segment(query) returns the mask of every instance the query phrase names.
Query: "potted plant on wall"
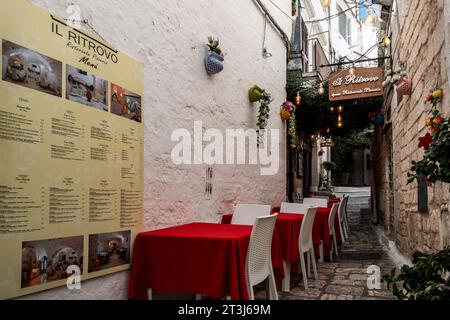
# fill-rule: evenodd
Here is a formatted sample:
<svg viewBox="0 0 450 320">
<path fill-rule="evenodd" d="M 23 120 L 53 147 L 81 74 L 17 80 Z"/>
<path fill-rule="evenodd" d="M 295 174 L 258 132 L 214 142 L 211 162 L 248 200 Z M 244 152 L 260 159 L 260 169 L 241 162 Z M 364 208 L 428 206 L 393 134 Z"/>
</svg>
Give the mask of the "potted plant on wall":
<svg viewBox="0 0 450 320">
<path fill-rule="evenodd" d="M 210 75 L 216 74 L 222 71 L 224 67 L 223 63 L 224 59 L 223 54 L 220 48 L 219 47 L 219 39 L 214 39 L 212 36 L 208 37 L 208 42 L 207 46 L 209 51 L 204 60 L 206 70 L 209 76 Z"/>
<path fill-rule="evenodd" d="M 263 89 L 256 85 L 250 87 L 248 94 L 251 102 L 255 102 L 259 101 L 260 103 L 259 111 L 257 121 L 258 146 L 263 143 L 264 136 L 264 132 L 267 125 L 270 114 L 270 104 L 273 100 L 271 94 Z"/>
<path fill-rule="evenodd" d="M 384 87 L 392 84 L 395 85 L 397 93 L 400 95 L 409 95 L 411 94 L 412 86 L 412 81 L 407 75 L 407 73 L 400 68 L 398 68 L 394 70 L 388 70 L 386 73 L 386 77 L 383 83 Z"/>
</svg>

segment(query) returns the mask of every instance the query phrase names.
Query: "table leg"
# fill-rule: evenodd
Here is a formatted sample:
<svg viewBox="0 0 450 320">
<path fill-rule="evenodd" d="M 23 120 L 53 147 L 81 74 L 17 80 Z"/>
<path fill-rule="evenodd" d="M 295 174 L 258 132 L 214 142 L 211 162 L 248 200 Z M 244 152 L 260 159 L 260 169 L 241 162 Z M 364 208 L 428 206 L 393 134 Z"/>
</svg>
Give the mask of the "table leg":
<svg viewBox="0 0 450 320">
<path fill-rule="evenodd" d="M 148 288 L 147 291 L 148 300 L 152 300 L 152 289 L 150 288 Z"/>
<path fill-rule="evenodd" d="M 200 294 L 196 294 L 195 297 L 196 300 L 202 300 L 202 295 Z"/>
<path fill-rule="evenodd" d="M 319 247 L 320 257 L 319 261 L 322 262 L 324 262 L 324 245 L 322 239 Z"/>
<path fill-rule="evenodd" d="M 285 292 L 289 292 L 290 290 L 290 279 L 291 265 L 287 262 L 284 260 L 283 259 L 283 264 L 285 276 L 283 280 L 282 281 L 282 291 Z"/>
</svg>

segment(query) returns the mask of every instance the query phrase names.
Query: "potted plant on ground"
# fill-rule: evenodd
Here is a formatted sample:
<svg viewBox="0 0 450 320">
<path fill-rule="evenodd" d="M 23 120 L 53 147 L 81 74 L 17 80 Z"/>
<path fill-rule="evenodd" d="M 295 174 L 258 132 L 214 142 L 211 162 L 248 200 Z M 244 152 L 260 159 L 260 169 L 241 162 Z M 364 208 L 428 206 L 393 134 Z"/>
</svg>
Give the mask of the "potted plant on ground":
<svg viewBox="0 0 450 320">
<path fill-rule="evenodd" d="M 327 161 L 323 162 L 323 168 L 327 171 L 329 172 L 335 170 L 337 166 L 336 163 L 335 163 L 331 161 Z"/>
<path fill-rule="evenodd" d="M 224 67 L 223 64 L 224 59 L 223 54 L 220 48 L 219 47 L 219 40 L 214 38 L 210 36 L 209 38 L 208 36 L 208 42 L 207 46 L 209 51 L 204 60 L 206 70 L 209 76 L 218 73 L 222 71 Z"/>
<path fill-rule="evenodd" d="M 401 300 L 450 300 L 450 295 L 449 278 L 444 279 L 450 270 L 450 245 L 443 250 L 430 254 L 423 253 L 418 251 L 413 254 L 413 266 L 404 265 L 397 276 L 395 267 L 389 275 L 385 275 L 382 279 L 388 283 L 388 288 L 392 287 L 393 294 Z"/>
</svg>

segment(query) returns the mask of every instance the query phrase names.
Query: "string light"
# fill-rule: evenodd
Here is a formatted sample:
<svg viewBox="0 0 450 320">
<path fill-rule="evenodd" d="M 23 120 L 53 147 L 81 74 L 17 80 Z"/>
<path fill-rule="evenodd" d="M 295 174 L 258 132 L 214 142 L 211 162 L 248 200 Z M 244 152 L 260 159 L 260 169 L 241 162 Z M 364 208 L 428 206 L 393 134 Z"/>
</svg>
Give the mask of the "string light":
<svg viewBox="0 0 450 320">
<path fill-rule="evenodd" d="M 337 125 L 338 128 L 343 128 L 343 122 L 338 122 Z"/>
<path fill-rule="evenodd" d="M 391 39 L 386 35 L 383 39 L 383 43 L 385 47 L 388 47 L 391 43 Z"/>
<path fill-rule="evenodd" d="M 343 105 L 339 105 L 338 110 L 339 113 L 341 113 L 345 110 L 344 109 Z"/>
<path fill-rule="evenodd" d="M 334 106 L 331 106 L 330 108 L 330 112 L 334 113 L 335 109 Z"/>
</svg>

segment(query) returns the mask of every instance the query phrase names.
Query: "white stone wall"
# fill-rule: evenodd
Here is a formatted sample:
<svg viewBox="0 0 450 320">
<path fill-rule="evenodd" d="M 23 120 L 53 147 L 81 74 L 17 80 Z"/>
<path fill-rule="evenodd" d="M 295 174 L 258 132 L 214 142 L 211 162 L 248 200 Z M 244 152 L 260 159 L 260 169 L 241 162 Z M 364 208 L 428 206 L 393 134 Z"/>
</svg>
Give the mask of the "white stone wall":
<svg viewBox="0 0 450 320">
<path fill-rule="evenodd" d="M 264 203 L 277 206 L 284 200 L 286 191 L 285 128 L 279 117 L 279 105 L 285 100 L 286 66 L 286 46 L 276 31 L 268 22 L 265 44 L 272 57 L 268 59 L 262 58 L 262 50 L 264 30 L 264 16 L 253 1 L 229 0 L 150 1 L 142 0 L 31 0 L 36 4 L 61 17 L 66 17 L 66 6 L 73 2 L 81 8 L 81 13 L 112 46 L 144 63 L 145 71 L 144 119 L 145 125 L 145 171 L 144 230 L 150 230 L 197 221 L 219 222 L 222 213 L 232 211 L 235 203 L 240 202 Z M 207 200 L 205 196 L 205 183 L 206 165 L 173 165 L 170 155 L 175 142 L 170 139 L 173 129 L 185 128 L 192 132 L 194 121 L 202 121 L 205 129 L 216 128 L 223 130 L 227 128 L 255 128 L 259 103 L 252 105 L 248 100 L 247 92 L 250 86 L 255 83 L 271 92 L 274 98 L 268 128 L 280 128 L 280 164 L 278 175 L 261 177 L 258 165 L 214 165 L 213 189 L 212 200 Z M 87 282 L 84 291 L 75 295 L 62 288 L 27 297 L 41 299 L 104 298 L 109 299 L 126 298 L 127 272 Z M 220 73 L 211 77 L 206 74 L 203 63 L 207 39 L 211 35 L 219 38 L 225 57 L 225 69 Z M 293 22 L 268 1 L 263 1 L 289 37 Z M 283 11 L 291 14 L 291 1 L 273 0 Z"/>
</svg>

